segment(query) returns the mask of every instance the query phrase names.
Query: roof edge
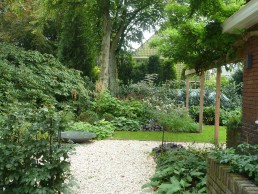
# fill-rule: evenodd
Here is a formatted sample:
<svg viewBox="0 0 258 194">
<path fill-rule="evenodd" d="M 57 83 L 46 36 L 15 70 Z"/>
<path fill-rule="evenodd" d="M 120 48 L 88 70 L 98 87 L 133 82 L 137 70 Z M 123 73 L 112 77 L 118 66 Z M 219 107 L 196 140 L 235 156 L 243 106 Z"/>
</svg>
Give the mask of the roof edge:
<svg viewBox="0 0 258 194">
<path fill-rule="evenodd" d="M 231 33 L 236 34 L 240 33 L 241 30 L 250 28 L 251 27 L 257 23 L 258 23 L 258 1 L 256 0 L 250 0 L 246 5 L 236 12 L 234 14 L 224 21 L 222 25 L 223 29 L 223 33 Z"/>
</svg>

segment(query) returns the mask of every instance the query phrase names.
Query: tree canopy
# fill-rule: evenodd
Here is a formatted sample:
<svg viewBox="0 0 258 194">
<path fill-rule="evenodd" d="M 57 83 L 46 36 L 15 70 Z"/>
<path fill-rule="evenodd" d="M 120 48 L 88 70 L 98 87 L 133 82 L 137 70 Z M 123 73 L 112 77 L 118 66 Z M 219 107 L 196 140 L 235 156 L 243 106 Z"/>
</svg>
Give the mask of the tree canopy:
<svg viewBox="0 0 258 194">
<path fill-rule="evenodd" d="M 198 72 L 214 67 L 224 65 L 231 62 L 237 58 L 236 53 L 237 48 L 234 47 L 234 43 L 239 37 L 238 35 L 224 34 L 222 32 L 222 22 L 236 11 L 243 5 L 244 1 L 238 0 L 231 0 L 227 1 L 221 0 L 207 0 L 203 1 L 197 0 L 189 0 L 181 1 L 177 0 L 167 5 L 166 10 L 168 21 L 165 29 L 161 33 L 161 38 L 158 38 L 152 42 L 152 45 L 157 47 L 164 56 L 172 59 L 176 62 L 181 62 L 185 63 L 189 69 L 195 68 Z"/>
<path fill-rule="evenodd" d="M 22 47 L 28 50 L 36 50 L 42 53 L 47 53 L 52 54 L 58 57 L 60 61 L 68 67 L 82 71 L 86 75 L 95 80 L 99 75 L 99 81 L 97 85 L 100 90 L 110 90 L 112 94 L 115 94 L 118 87 L 118 71 L 127 71 L 121 64 L 122 58 L 129 47 L 129 42 L 141 42 L 144 30 L 149 30 L 156 27 L 157 25 L 161 26 L 160 35 L 161 38 L 155 40 L 153 43 L 164 56 L 172 60 L 171 63 L 183 62 L 190 68 L 194 68 L 198 71 L 228 63 L 236 59 L 236 48 L 232 45 L 239 37 L 235 35 L 223 34 L 221 24 L 225 19 L 231 15 L 243 5 L 244 0 L 145 0 L 138 1 L 134 0 L 95 0 L 91 1 L 85 0 L 58 0 L 54 1 L 50 0 L 24 0 L 18 1 L 4 0 L 0 2 L 0 41 L 6 41 Z"/>
</svg>

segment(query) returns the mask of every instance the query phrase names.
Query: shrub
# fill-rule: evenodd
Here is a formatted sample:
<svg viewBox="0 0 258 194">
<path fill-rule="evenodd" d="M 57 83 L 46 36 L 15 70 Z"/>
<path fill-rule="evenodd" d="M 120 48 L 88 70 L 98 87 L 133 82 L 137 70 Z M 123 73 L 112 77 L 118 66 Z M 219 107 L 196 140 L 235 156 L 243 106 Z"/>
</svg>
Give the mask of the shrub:
<svg viewBox="0 0 258 194">
<path fill-rule="evenodd" d="M 70 191 L 69 188 L 72 178 L 70 171 L 70 164 L 68 160 L 72 148 L 67 145 L 61 145 L 57 135 L 59 130 L 65 127 L 63 113 L 55 111 L 55 109 L 45 107 L 38 110 L 31 108 L 31 106 L 27 104 L 13 104 L 9 109 L 8 113 L 2 113 L 0 116 L 0 156 L 0 193 L 19 193 L 23 194 L 30 193 L 55 193 L 59 192 L 66 193 Z"/>
<path fill-rule="evenodd" d="M 103 119 L 107 121 L 111 121 L 115 118 L 114 117 L 111 113 L 105 113 L 102 115 L 102 119 Z"/>
<path fill-rule="evenodd" d="M 204 124 L 209 125 L 214 125 L 215 121 L 215 106 L 207 106 L 209 107 L 204 107 L 203 114 L 203 120 Z M 220 110 L 220 120 L 219 122 L 221 126 L 223 126 L 227 124 L 229 118 L 234 115 L 236 115 L 240 113 L 240 111 L 237 107 L 235 110 L 226 110 L 222 108 Z M 199 118 L 200 108 L 199 106 L 191 106 L 189 109 L 189 113 L 191 117 L 192 118 L 197 122 L 199 122 Z"/>
<path fill-rule="evenodd" d="M 118 117 L 114 118 L 111 122 L 116 128 L 116 130 L 121 131 L 137 131 L 141 130 L 141 126 L 139 122 L 139 121 L 134 120 L 125 118 L 126 117 Z"/>
<path fill-rule="evenodd" d="M 83 112 L 79 115 L 78 119 L 83 122 L 87 122 L 91 124 L 93 124 L 93 123 L 98 121 L 99 119 L 98 114 L 92 111 L 88 110 L 88 111 Z"/>
<path fill-rule="evenodd" d="M 163 74 L 163 69 L 160 61 L 160 57 L 156 55 L 151 55 L 153 56 L 150 56 L 148 60 L 147 67 L 148 74 L 155 74 L 159 75 L 157 77 L 156 83 L 160 82 L 161 80 L 162 82 Z"/>
<path fill-rule="evenodd" d="M 177 78 L 177 70 L 175 65 L 172 60 L 164 60 L 162 65 L 163 69 L 163 72 L 162 81 L 171 80 L 173 80 Z"/>
<path fill-rule="evenodd" d="M 139 101 L 135 100 L 121 100 L 111 96 L 108 92 L 104 92 L 97 98 L 96 99 L 93 104 L 93 110 L 103 117 L 104 114 L 111 114 L 116 117 L 124 117 L 132 119 L 141 120 L 143 116 L 144 118 L 145 108 L 144 104 Z"/>
<path fill-rule="evenodd" d="M 133 99 L 143 99 L 146 97 L 152 96 L 154 89 L 154 82 L 157 78 L 157 74 L 148 74 L 146 75 L 145 75 L 144 79 L 134 84 L 123 85 L 120 90 L 120 95 L 119 93 L 120 98 Z"/>
<path fill-rule="evenodd" d="M 140 121 L 145 121 L 147 116 L 147 119 L 149 115 L 147 113 L 146 109 L 146 105 L 142 102 L 138 100 L 126 100 L 124 101 L 123 102 L 124 106 L 121 106 L 120 111 L 121 113 L 117 115 L 119 116 L 123 116 L 132 119 Z"/>
<path fill-rule="evenodd" d="M 163 126 L 166 131 L 179 132 L 198 132 L 198 127 L 197 123 L 194 123 L 190 116 L 186 115 L 178 115 L 172 112 L 170 113 L 160 113 L 159 112 L 158 117 L 155 118 L 161 126 Z"/>
<path fill-rule="evenodd" d="M 61 108 L 71 104 L 77 111 L 89 105 L 89 97 L 87 88 L 84 80 L 81 76 L 79 71 L 69 69 L 64 66 L 56 59 L 51 55 L 43 54 L 33 51 L 25 51 L 24 49 L 5 43 L 0 43 L 0 96 L 1 94 L 0 103 L 1 109 L 6 108 L 8 111 L 8 103 L 12 104 L 14 101 L 25 102 L 31 101 L 35 106 L 40 107 L 44 104 L 55 104 Z"/>
<path fill-rule="evenodd" d="M 92 124 L 85 122 L 76 122 L 72 124 L 68 127 L 65 129 L 68 131 L 79 131 L 92 132 L 96 133 L 96 139 L 104 139 L 113 135 L 115 128 L 112 123 L 111 123 L 107 121 L 102 120 L 95 122 L 93 126 Z"/>
<path fill-rule="evenodd" d="M 121 102 L 116 98 L 112 97 L 108 92 L 104 92 L 97 96 L 94 102 L 93 103 L 93 110 L 97 112 L 99 115 L 103 115 L 105 113 L 109 113 L 111 114 L 115 112 L 118 112 Z"/>
<path fill-rule="evenodd" d="M 167 104 L 174 102 L 182 104 L 183 102 L 184 104 L 184 98 L 181 94 L 180 96 L 181 90 L 180 91 L 179 88 L 183 88 L 185 87 L 185 83 L 184 81 L 172 80 L 167 81 L 161 85 L 155 85 L 154 83 L 157 78 L 157 74 L 147 74 L 143 80 L 135 84 L 130 84 L 126 86 L 123 86 L 120 95 L 121 98 L 140 99 L 145 101 L 149 101 L 153 106 L 155 106 L 160 103 Z M 183 89 L 182 89 L 183 92 L 185 90 Z"/>
<path fill-rule="evenodd" d="M 232 130 L 239 129 L 242 125 L 242 114 L 239 112 L 233 112 L 236 114 L 232 114 L 229 118 L 227 123 L 226 124 L 227 129 Z"/>
<path fill-rule="evenodd" d="M 178 132 L 197 132 L 198 130 L 198 126 L 187 113 L 187 111 L 185 107 L 179 106 L 177 106 L 173 104 L 168 104 L 170 105 L 164 105 L 155 109 L 150 108 L 152 115 L 151 115 L 153 119 L 167 131 Z"/>
<path fill-rule="evenodd" d="M 227 148 L 234 147 L 238 145 L 239 143 L 239 136 L 240 130 L 242 126 L 242 120 L 241 122 L 242 117 L 241 113 L 236 114 L 232 115 L 231 116 L 226 124 L 227 130 L 227 137 L 226 142 Z"/>
</svg>

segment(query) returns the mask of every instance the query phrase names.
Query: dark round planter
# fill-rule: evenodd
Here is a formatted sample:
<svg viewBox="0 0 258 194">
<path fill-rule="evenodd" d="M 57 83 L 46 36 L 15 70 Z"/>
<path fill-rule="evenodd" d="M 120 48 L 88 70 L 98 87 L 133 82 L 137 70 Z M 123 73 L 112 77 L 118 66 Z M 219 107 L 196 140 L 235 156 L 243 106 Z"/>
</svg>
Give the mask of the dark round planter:
<svg viewBox="0 0 258 194">
<path fill-rule="evenodd" d="M 61 139 L 62 139 L 67 142 L 71 141 L 75 143 L 82 143 L 90 140 L 96 137 L 96 133 L 88 132 L 72 131 L 67 131 L 65 132 L 61 132 Z"/>
</svg>

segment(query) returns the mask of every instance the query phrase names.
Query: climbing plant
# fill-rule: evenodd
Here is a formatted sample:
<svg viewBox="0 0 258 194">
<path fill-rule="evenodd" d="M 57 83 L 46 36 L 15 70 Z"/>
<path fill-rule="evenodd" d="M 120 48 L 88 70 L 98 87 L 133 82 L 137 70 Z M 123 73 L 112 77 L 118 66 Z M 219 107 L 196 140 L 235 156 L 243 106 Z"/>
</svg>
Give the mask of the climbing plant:
<svg viewBox="0 0 258 194">
<path fill-rule="evenodd" d="M 166 9 L 168 20 L 167 24 L 164 30 L 161 31 L 160 37 L 153 41 L 152 45 L 157 47 L 162 54 L 167 57 L 172 59 L 176 62 L 184 62 L 190 69 L 193 68 L 199 71 L 207 69 L 211 67 L 215 67 L 229 63 L 233 61 L 237 60 L 236 49 L 233 44 L 239 37 L 239 35 L 234 35 L 222 33 L 222 22 L 240 8 L 244 1 L 240 1 L 232 0 L 228 1 L 220 0 L 221 1 L 214 0 L 210 1 L 190 0 L 183 1 L 174 1 L 167 5 Z"/>
</svg>

